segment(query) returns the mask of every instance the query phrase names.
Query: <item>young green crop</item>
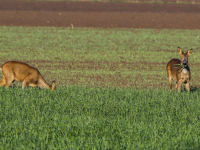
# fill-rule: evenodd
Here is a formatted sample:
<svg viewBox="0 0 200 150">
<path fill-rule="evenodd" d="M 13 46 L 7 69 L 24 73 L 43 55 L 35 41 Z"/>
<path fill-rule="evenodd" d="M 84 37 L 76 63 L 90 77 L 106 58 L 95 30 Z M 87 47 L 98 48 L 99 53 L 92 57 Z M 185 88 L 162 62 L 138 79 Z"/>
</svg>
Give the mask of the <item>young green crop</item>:
<svg viewBox="0 0 200 150">
<path fill-rule="evenodd" d="M 43 90 L 36 88 L 27 88 L 23 90 L 16 88 L 11 88 L 7 90 L 4 88 L 0 88 L 0 118 L 1 122 L 0 129 L 0 149 L 175 149 L 194 149 L 200 146 L 199 131 L 200 126 L 199 119 L 200 110 L 199 97 L 199 91 L 194 91 L 189 94 L 187 92 L 177 93 L 167 91 L 159 89 L 157 90 L 123 89 L 84 88 L 80 87 L 64 87 L 52 92 L 48 90 Z"/>
<path fill-rule="evenodd" d="M 143 29 L 109 29 L 75 28 L 76 29 L 66 28 L 40 27 L 0 27 L 1 36 L 0 37 L 1 57 L 0 64 L 10 60 L 17 60 L 25 62 L 37 68 L 48 82 L 56 80 L 57 86 L 73 85 L 77 85 L 95 87 L 119 87 L 152 88 L 168 87 L 166 68 L 167 62 L 173 58 L 180 58 L 176 48 L 179 46 L 185 51 L 192 48 L 194 53 L 190 56 L 189 61 L 192 77 L 191 85 L 197 87 L 199 83 L 197 82 L 199 78 L 198 73 L 199 69 L 198 65 L 200 52 L 198 51 L 200 39 L 199 40 L 200 30 L 165 30 Z"/>
<path fill-rule="evenodd" d="M 19 58 L 29 60 L 36 60 L 40 59 L 45 60 L 53 60 L 55 59 L 69 61 L 87 60 L 94 61 L 121 61 L 123 56 L 124 61 L 139 61 L 141 60 L 151 62 L 163 62 L 161 58 L 170 58 L 176 54 L 176 49 L 179 45 L 183 50 L 192 48 L 195 50 L 199 49 L 198 47 L 200 30 L 164 30 L 142 29 L 89 29 L 77 28 L 73 30 L 69 28 L 37 27 L 0 27 L 1 35 L 1 41 L 0 45 L 2 49 L 2 55 L 7 59 L 15 59 Z"/>
</svg>

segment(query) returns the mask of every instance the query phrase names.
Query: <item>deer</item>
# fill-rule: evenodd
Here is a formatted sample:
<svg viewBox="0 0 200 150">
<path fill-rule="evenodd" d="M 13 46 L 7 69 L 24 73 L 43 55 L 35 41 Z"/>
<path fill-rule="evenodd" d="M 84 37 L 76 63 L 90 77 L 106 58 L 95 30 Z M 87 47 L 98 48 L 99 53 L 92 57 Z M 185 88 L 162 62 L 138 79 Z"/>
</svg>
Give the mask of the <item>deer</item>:
<svg viewBox="0 0 200 150">
<path fill-rule="evenodd" d="M 6 89 L 8 89 L 12 82 L 17 81 L 22 82 L 22 88 L 23 90 L 26 86 L 35 87 L 46 88 L 51 90 L 51 91 L 55 90 L 55 82 L 54 80 L 50 86 L 44 79 L 38 69 L 31 66 L 25 63 L 16 61 L 9 61 L 5 63 L 0 67 L 3 77 L 1 81 L 0 82 L 0 87 L 4 85 Z"/>
<path fill-rule="evenodd" d="M 182 51 L 180 47 L 178 47 L 178 51 L 180 55 L 180 59 L 175 59 L 177 58 L 172 59 L 168 62 L 166 67 L 168 76 L 168 78 L 170 86 L 170 91 L 172 91 L 172 80 L 175 80 L 176 82 L 175 87 L 175 91 L 176 91 L 178 87 L 178 92 L 180 92 L 182 83 L 185 83 L 185 87 L 189 93 L 190 91 L 190 85 L 189 80 L 190 82 L 191 76 L 190 69 L 188 63 L 188 58 L 190 54 L 191 56 L 192 50 L 193 49 L 191 49 L 185 53 Z"/>
</svg>

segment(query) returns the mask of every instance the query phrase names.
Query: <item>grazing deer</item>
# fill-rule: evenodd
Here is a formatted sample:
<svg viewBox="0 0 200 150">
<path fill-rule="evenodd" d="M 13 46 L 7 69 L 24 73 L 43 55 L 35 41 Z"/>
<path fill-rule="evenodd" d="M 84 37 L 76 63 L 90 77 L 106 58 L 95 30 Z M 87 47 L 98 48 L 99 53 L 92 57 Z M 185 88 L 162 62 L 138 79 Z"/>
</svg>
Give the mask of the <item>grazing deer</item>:
<svg viewBox="0 0 200 150">
<path fill-rule="evenodd" d="M 180 92 L 182 83 L 185 83 L 185 87 L 190 93 L 190 86 L 189 81 L 191 77 L 189 65 L 188 67 L 188 58 L 191 53 L 192 53 L 192 49 L 191 49 L 185 53 L 182 51 L 180 47 L 178 47 L 178 51 L 180 55 L 181 59 L 173 59 L 169 61 L 166 68 L 167 68 L 168 78 L 170 86 L 170 91 L 172 91 L 172 79 L 176 81 L 175 90 L 175 92 L 178 87 L 178 92 Z"/>
<path fill-rule="evenodd" d="M 35 87 L 46 88 L 50 89 L 52 92 L 55 88 L 55 83 L 53 80 L 52 85 L 49 85 L 44 79 L 38 70 L 39 69 L 29 66 L 29 65 L 22 62 L 12 61 L 10 61 L 5 63 L 0 68 L 2 72 L 3 78 L 0 82 L 0 86 L 6 85 L 4 86 L 7 88 L 8 88 L 14 80 L 22 82 L 22 89 L 23 89 L 27 86 Z"/>
</svg>

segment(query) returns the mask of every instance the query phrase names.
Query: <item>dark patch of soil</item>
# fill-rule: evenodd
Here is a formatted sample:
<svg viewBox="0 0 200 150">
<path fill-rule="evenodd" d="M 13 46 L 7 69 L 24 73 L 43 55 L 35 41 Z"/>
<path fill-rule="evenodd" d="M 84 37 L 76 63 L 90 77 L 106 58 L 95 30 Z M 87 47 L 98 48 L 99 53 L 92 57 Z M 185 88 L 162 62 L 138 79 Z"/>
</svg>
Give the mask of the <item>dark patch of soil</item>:
<svg viewBox="0 0 200 150">
<path fill-rule="evenodd" d="M 9 26 L 43 26 L 66 27 L 84 27 L 107 28 L 149 28 L 160 29 L 164 28 L 171 29 L 200 29 L 200 18 L 200 4 L 156 4 L 134 3 L 110 3 L 88 2 L 58 2 L 20 1 L 0 1 L 0 25 Z"/>
</svg>

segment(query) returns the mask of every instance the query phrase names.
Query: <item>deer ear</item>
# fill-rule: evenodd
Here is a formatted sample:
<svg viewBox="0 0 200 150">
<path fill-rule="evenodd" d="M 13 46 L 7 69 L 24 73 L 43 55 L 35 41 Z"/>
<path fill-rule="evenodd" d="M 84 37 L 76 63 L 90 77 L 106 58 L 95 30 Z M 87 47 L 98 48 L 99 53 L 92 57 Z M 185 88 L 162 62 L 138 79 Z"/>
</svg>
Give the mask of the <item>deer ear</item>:
<svg viewBox="0 0 200 150">
<path fill-rule="evenodd" d="M 183 52 L 180 47 L 178 47 L 178 51 L 180 55 L 183 55 Z"/>
<path fill-rule="evenodd" d="M 187 52 L 187 56 L 191 55 L 192 51 L 192 49 L 191 49 Z"/>
</svg>

